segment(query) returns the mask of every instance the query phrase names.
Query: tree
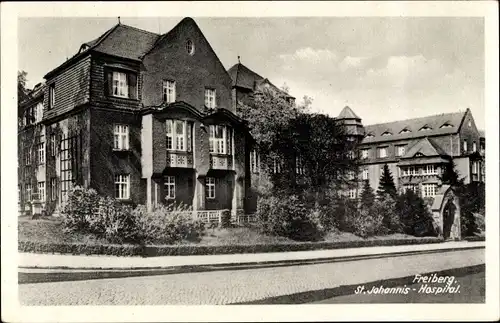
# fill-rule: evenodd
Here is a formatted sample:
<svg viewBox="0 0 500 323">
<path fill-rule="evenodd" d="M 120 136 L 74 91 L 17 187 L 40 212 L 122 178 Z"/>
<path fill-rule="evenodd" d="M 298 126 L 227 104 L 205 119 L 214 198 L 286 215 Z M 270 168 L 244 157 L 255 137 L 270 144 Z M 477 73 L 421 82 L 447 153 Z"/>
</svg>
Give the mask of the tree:
<svg viewBox="0 0 500 323">
<path fill-rule="evenodd" d="M 391 173 L 387 164 L 386 163 L 383 167 L 383 171 L 380 179 L 378 191 L 377 189 L 377 195 L 380 199 L 383 195 L 387 194 L 394 198 L 396 197 L 397 193 L 393 177 Z"/>
<path fill-rule="evenodd" d="M 432 224 L 432 216 L 424 201 L 419 194 L 414 192 L 411 190 L 407 190 L 398 196 L 397 203 L 397 209 L 399 214 L 399 218 L 402 226 L 403 232 L 410 235 L 420 235 L 426 233 L 417 232 L 416 229 L 417 225 L 423 224 L 426 228 L 427 233 L 433 233 Z"/>
<path fill-rule="evenodd" d="M 365 180 L 363 186 L 362 192 L 360 198 L 361 208 L 364 209 L 370 209 L 373 207 L 375 200 L 375 195 L 373 190 L 370 185 L 368 180 Z"/>
<path fill-rule="evenodd" d="M 23 71 L 18 71 L 17 77 L 18 87 L 18 104 L 22 102 L 26 99 L 28 98 L 28 90 L 26 89 L 27 79 L 27 72 Z"/>
<path fill-rule="evenodd" d="M 456 166 L 454 162 L 452 161 L 451 163 L 445 164 L 442 175 L 438 176 L 440 180 L 441 180 L 443 184 L 450 185 L 455 188 L 458 188 L 463 187 L 464 183 L 464 178 L 460 178 L 459 174 L 456 170 Z"/>
</svg>

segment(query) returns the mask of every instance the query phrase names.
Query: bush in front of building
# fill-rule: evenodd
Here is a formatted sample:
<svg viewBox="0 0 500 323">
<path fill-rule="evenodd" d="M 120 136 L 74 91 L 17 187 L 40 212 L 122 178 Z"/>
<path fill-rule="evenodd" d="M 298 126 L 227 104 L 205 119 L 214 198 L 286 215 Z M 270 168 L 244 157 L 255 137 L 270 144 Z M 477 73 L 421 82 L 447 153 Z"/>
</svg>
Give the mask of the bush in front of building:
<svg viewBox="0 0 500 323">
<path fill-rule="evenodd" d="M 164 205 L 160 204 L 151 211 L 147 210 L 146 206 L 141 205 L 135 208 L 132 212 L 133 217 L 137 226 L 138 237 L 141 243 L 150 244 L 170 244 L 181 241 L 199 241 L 204 233 L 205 227 L 203 223 L 197 220 L 193 220 L 190 208 L 182 204 L 178 205 Z"/>
<path fill-rule="evenodd" d="M 112 243 L 128 243 L 143 244 L 150 243 L 169 244 L 184 240 L 197 241 L 203 234 L 205 229 L 203 223 L 193 219 L 190 210 L 182 205 L 159 206 L 149 213 L 144 206 L 139 206 L 134 209 L 130 206 L 121 203 L 117 200 L 112 198 L 98 195 L 95 190 L 75 187 L 68 194 L 68 199 L 62 208 L 63 226 L 66 232 L 76 232 L 90 234 L 98 238 L 102 238 Z"/>
<path fill-rule="evenodd" d="M 407 190 L 399 195 L 396 203 L 400 222 L 403 233 L 416 236 L 433 236 L 437 234 L 434 230 L 432 215 L 422 197 L 417 193 L 411 190 Z"/>
<path fill-rule="evenodd" d="M 279 195 L 264 196 L 260 197 L 256 214 L 259 226 L 264 233 L 273 235 L 286 237 L 298 241 L 314 241 L 321 240 L 324 232 L 321 230 L 319 210 L 312 209 L 308 207 L 304 199 L 297 195 Z"/>
</svg>

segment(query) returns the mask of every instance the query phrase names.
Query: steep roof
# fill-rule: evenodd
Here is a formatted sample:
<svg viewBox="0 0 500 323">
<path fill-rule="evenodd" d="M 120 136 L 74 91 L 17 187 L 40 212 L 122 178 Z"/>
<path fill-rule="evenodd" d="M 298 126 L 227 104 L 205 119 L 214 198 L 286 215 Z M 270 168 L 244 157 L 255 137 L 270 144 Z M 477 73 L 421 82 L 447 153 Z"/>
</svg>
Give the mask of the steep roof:
<svg viewBox="0 0 500 323">
<path fill-rule="evenodd" d="M 368 143 L 381 142 L 405 139 L 411 139 L 421 137 L 438 135 L 453 134 L 457 133 L 468 110 L 464 112 L 450 113 L 428 116 L 424 117 L 370 125 L 365 126 L 365 134 L 373 137 L 365 137 L 361 143 Z M 390 135 L 386 135 L 382 136 L 382 134 L 387 132 L 393 133 Z M 409 130 L 402 133 L 400 132 L 405 129 Z M 429 130 L 420 130 L 425 127 Z"/>
<path fill-rule="evenodd" d="M 150 50 L 161 35 L 126 25 L 119 24 L 113 28 L 105 37 L 86 43 L 91 47 L 93 46 L 92 50 L 103 53 L 130 59 L 138 59 Z"/>
<path fill-rule="evenodd" d="M 338 116 L 337 119 L 360 119 L 349 106 L 345 106 Z"/>
<path fill-rule="evenodd" d="M 232 85 L 249 89 L 254 91 L 255 82 L 265 78 L 261 76 L 240 63 L 238 63 L 229 68 L 228 72 L 233 82 Z"/>
<path fill-rule="evenodd" d="M 427 157 L 434 156 L 442 156 L 447 155 L 445 151 L 438 145 L 433 141 L 427 137 L 420 140 L 408 150 L 402 158 L 413 158 L 416 154 L 420 154 Z"/>
</svg>

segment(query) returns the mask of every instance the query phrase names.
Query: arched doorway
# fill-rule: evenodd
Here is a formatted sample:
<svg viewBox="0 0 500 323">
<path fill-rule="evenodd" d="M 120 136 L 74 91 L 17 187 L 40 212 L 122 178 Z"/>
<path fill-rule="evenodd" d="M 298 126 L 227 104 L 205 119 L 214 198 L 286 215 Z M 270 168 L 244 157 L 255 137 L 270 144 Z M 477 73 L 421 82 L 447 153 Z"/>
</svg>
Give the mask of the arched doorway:
<svg viewBox="0 0 500 323">
<path fill-rule="evenodd" d="M 451 234 L 452 229 L 455 218 L 455 213 L 457 209 L 452 199 L 448 199 L 443 209 L 443 238 L 445 239 L 449 239 Z"/>
</svg>

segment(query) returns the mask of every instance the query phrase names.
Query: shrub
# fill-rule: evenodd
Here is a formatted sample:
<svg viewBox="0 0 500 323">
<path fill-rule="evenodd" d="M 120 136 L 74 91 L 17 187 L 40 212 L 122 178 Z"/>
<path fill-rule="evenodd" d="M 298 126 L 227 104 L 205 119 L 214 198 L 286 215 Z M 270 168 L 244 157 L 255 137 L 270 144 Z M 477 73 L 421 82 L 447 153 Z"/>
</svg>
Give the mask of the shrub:
<svg viewBox="0 0 500 323">
<path fill-rule="evenodd" d="M 64 227 L 67 232 L 89 232 L 93 230 L 90 227 L 90 222 L 94 219 L 99 207 L 100 197 L 94 189 L 85 189 L 76 185 L 68 194 L 67 201 L 61 206 L 61 213 L 63 216 L 63 223 Z"/>
<path fill-rule="evenodd" d="M 311 219 L 312 213 L 303 200 L 298 195 L 283 195 L 279 196 L 260 197 L 257 211 L 257 216 L 258 222 L 262 230 L 266 233 L 274 235 L 287 237 L 294 240 L 303 241 L 313 241 L 322 238 L 322 233 L 318 225 L 317 219 Z"/>
<path fill-rule="evenodd" d="M 182 205 L 169 205 L 167 206 L 161 205 L 157 207 L 150 212 L 148 212 L 145 206 L 140 205 L 131 212 L 136 222 L 139 239 L 142 243 L 150 243 L 169 244 L 183 240 L 198 241 L 203 234 L 205 229 L 204 224 L 197 220 L 193 220 L 191 211 L 188 207 Z"/>
<path fill-rule="evenodd" d="M 406 234 L 419 236 L 430 235 L 436 235 L 437 233 L 434 228 L 432 216 L 423 199 L 418 194 L 408 189 L 407 191 L 399 195 L 396 203 L 402 230 Z"/>
<path fill-rule="evenodd" d="M 396 208 L 396 202 L 390 194 L 384 194 L 378 198 L 375 202 L 371 211 L 373 217 L 382 216 L 382 223 L 384 228 L 379 228 L 382 233 L 401 233 L 402 229 L 399 217 Z"/>
</svg>

